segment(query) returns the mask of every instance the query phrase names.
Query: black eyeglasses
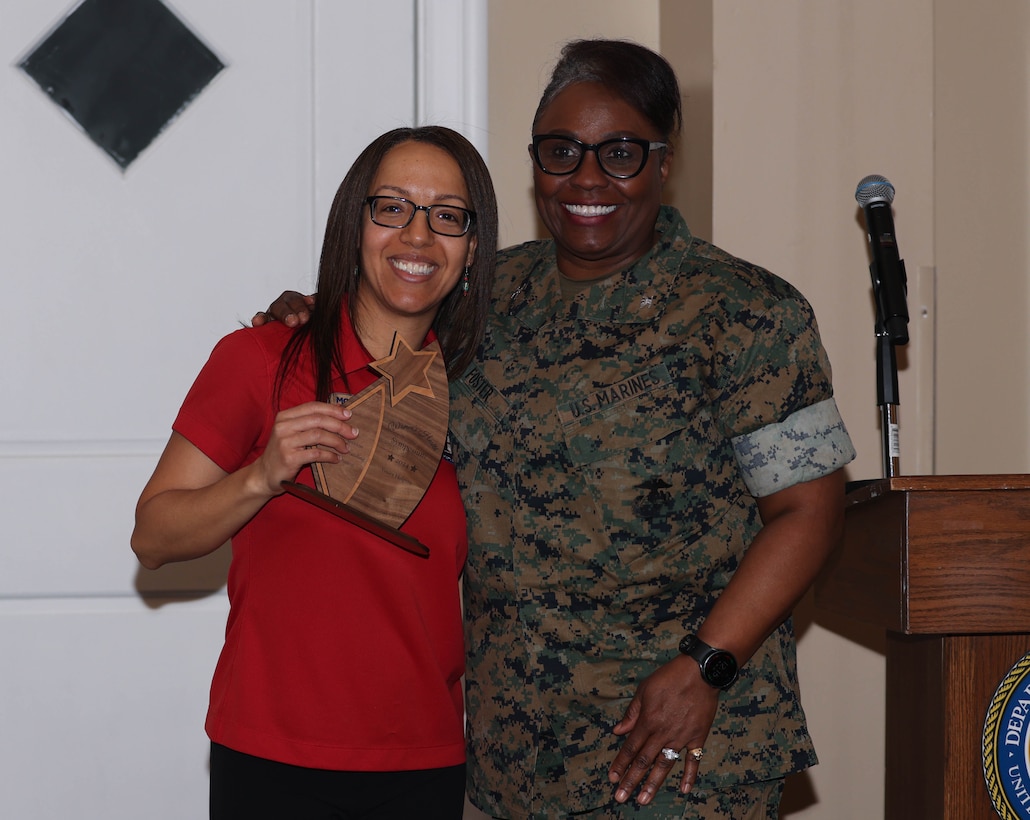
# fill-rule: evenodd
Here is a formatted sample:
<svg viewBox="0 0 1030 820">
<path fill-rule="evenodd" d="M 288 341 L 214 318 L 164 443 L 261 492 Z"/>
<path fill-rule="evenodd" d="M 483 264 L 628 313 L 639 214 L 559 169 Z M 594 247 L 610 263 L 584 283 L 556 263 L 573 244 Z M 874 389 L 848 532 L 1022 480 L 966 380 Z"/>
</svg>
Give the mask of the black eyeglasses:
<svg viewBox="0 0 1030 820">
<path fill-rule="evenodd" d="M 370 210 L 370 217 L 373 223 L 380 226 L 401 229 L 407 227 L 418 210 L 426 211 L 429 229 L 433 232 L 440 235 L 456 237 L 465 235 L 474 221 L 475 213 L 461 207 L 439 204 L 429 206 L 419 205 L 401 197 L 385 196 L 370 196 L 366 200 Z"/>
<path fill-rule="evenodd" d="M 611 177 L 621 179 L 631 178 L 639 174 L 645 166 L 651 151 L 667 147 L 666 143 L 626 137 L 606 140 L 596 144 L 588 144 L 567 136 L 546 134 L 533 136 L 531 149 L 535 161 L 543 172 L 552 175 L 567 175 L 575 172 L 581 165 L 585 155 L 593 150 L 602 170 Z"/>
</svg>

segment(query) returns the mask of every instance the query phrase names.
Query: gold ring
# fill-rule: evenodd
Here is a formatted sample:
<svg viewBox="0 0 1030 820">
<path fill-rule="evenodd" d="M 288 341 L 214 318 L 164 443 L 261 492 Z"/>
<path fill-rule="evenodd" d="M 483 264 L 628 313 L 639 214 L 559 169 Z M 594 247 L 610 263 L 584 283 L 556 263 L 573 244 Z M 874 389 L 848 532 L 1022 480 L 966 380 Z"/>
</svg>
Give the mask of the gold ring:
<svg viewBox="0 0 1030 820">
<path fill-rule="evenodd" d="M 696 761 L 701 761 L 704 755 L 704 749 L 700 747 L 694 749 L 688 750 L 688 754 Z"/>
</svg>

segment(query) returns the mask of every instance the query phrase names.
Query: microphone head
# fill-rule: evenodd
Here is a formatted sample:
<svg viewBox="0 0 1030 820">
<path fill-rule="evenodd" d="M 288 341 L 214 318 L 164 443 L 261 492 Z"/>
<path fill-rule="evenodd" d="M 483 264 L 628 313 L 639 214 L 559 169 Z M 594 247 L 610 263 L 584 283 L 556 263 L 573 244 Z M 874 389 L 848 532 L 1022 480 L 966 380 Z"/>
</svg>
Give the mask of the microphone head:
<svg viewBox="0 0 1030 820">
<path fill-rule="evenodd" d="M 863 178 L 858 184 L 855 194 L 856 201 L 862 206 L 879 201 L 884 201 L 889 204 L 893 202 L 895 191 L 894 187 L 885 177 L 878 175 L 870 175 Z"/>
</svg>

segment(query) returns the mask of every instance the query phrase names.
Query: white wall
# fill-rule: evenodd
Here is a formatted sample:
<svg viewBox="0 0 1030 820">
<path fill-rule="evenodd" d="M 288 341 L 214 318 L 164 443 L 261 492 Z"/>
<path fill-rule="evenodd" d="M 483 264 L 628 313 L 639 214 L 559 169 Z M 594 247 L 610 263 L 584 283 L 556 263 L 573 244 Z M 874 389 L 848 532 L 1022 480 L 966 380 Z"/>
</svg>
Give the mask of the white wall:
<svg viewBox="0 0 1030 820">
<path fill-rule="evenodd" d="M 6 0 L 0 13 L 0 249 L 8 304 L 16 305 L 0 328 L 4 382 L 0 424 L 0 818 L 194 818 L 207 816 L 207 742 L 203 730 L 208 685 L 224 630 L 226 554 L 152 573 L 139 569 L 128 545 L 136 499 L 156 460 L 181 400 L 214 343 L 287 287 L 311 290 L 328 204 L 353 157 L 378 133 L 421 117 L 453 125 L 483 146 L 483 2 L 472 0 L 371 4 L 355 0 L 221 0 L 173 0 L 169 4 L 228 66 L 123 174 L 17 67 L 18 60 L 71 8 L 67 0 Z M 369 70 L 389 48 L 392 72 Z"/>
</svg>

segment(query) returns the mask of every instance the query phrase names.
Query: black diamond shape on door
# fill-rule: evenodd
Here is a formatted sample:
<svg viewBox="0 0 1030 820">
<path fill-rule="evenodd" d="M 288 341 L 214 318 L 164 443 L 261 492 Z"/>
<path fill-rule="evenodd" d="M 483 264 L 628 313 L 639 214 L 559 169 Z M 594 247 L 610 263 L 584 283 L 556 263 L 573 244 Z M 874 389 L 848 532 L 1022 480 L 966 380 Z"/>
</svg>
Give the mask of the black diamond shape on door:
<svg viewBox="0 0 1030 820">
<path fill-rule="evenodd" d="M 89 137 L 124 170 L 225 66 L 160 0 L 84 0 L 18 64 L 56 104 L 65 110 L 83 129 Z"/>
</svg>

